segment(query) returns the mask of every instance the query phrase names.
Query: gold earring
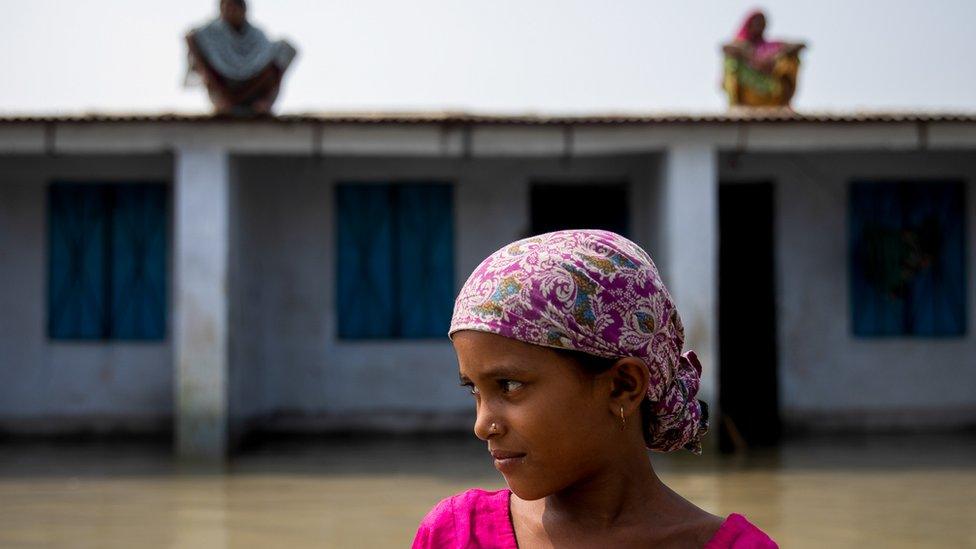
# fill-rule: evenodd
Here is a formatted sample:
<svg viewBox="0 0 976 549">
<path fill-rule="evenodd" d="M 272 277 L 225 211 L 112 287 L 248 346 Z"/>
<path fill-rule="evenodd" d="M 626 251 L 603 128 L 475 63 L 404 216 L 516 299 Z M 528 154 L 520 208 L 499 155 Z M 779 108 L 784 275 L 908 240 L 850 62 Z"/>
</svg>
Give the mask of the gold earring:
<svg viewBox="0 0 976 549">
<path fill-rule="evenodd" d="M 624 407 L 620 405 L 620 414 L 622 425 L 621 429 L 625 428 L 626 424 L 626 419 L 624 413 Z"/>
</svg>

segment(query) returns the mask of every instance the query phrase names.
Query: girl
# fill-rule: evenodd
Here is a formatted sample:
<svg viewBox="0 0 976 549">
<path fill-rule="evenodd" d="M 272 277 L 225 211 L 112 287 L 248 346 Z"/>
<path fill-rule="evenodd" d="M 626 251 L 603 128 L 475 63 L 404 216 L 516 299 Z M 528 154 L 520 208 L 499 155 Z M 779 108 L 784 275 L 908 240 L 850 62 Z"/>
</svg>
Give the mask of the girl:
<svg viewBox="0 0 976 549">
<path fill-rule="evenodd" d="M 575 230 L 549 233 L 511 243 L 485 259 L 466 282 L 457 298 L 449 334 L 459 359 L 460 383 L 471 391 L 476 407 L 475 434 L 483 440 L 510 489 L 493 492 L 470 490 L 442 501 L 421 521 L 413 548 L 661 547 L 776 548 L 776 543 L 738 514 L 723 519 L 705 512 L 665 486 L 655 474 L 645 449 L 666 452 L 682 448 L 698 453 L 707 426 L 705 405 L 695 399 L 702 369 L 693 351 L 682 355 L 683 333 L 682 323 L 650 257 L 636 244 L 614 233 L 597 230 Z"/>
</svg>

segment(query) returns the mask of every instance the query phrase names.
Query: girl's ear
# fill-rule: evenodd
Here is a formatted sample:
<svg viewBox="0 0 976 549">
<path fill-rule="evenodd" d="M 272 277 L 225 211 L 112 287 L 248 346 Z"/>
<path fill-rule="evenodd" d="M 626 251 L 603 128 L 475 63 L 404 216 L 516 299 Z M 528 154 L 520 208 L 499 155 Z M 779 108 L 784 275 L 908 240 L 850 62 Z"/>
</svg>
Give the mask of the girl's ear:
<svg viewBox="0 0 976 549">
<path fill-rule="evenodd" d="M 620 408 L 623 407 L 625 415 L 629 416 L 637 411 L 647 392 L 649 381 L 649 373 L 647 367 L 641 359 L 633 357 L 620 358 L 606 373 L 610 376 L 610 398 L 611 412 L 616 416 L 620 414 Z"/>
</svg>

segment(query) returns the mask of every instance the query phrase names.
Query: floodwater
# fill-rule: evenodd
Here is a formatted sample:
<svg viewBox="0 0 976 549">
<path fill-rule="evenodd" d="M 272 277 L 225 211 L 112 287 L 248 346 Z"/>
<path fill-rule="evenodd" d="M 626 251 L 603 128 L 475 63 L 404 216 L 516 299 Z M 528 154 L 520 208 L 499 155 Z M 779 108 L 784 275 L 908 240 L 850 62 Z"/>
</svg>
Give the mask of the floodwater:
<svg viewBox="0 0 976 549">
<path fill-rule="evenodd" d="M 182 469 L 169 458 L 167 445 L 137 442 L 85 444 L 0 443 L 0 547 L 196 548 L 337 548 L 408 547 L 419 519 L 440 499 L 469 487 L 499 488 L 503 485 L 481 444 L 464 438 L 325 439 L 266 442 L 238 456 L 221 472 Z M 947 436 L 891 436 L 819 438 L 790 441 L 778 449 L 734 457 L 654 456 L 654 463 L 665 482 L 692 501 L 715 514 L 742 513 L 771 534 L 784 548 L 861 547 L 976 547 L 976 433 Z"/>
</svg>

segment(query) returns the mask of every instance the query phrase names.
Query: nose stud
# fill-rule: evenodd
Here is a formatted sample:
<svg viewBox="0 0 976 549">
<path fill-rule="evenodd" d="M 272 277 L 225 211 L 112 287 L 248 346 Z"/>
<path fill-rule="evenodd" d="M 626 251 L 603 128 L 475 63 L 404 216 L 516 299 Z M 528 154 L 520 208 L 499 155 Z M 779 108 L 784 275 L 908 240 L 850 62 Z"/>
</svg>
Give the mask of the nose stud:
<svg viewBox="0 0 976 549">
<path fill-rule="evenodd" d="M 491 432 L 495 432 L 497 430 L 497 426 L 495 422 L 491 423 L 489 431 Z"/>
</svg>

